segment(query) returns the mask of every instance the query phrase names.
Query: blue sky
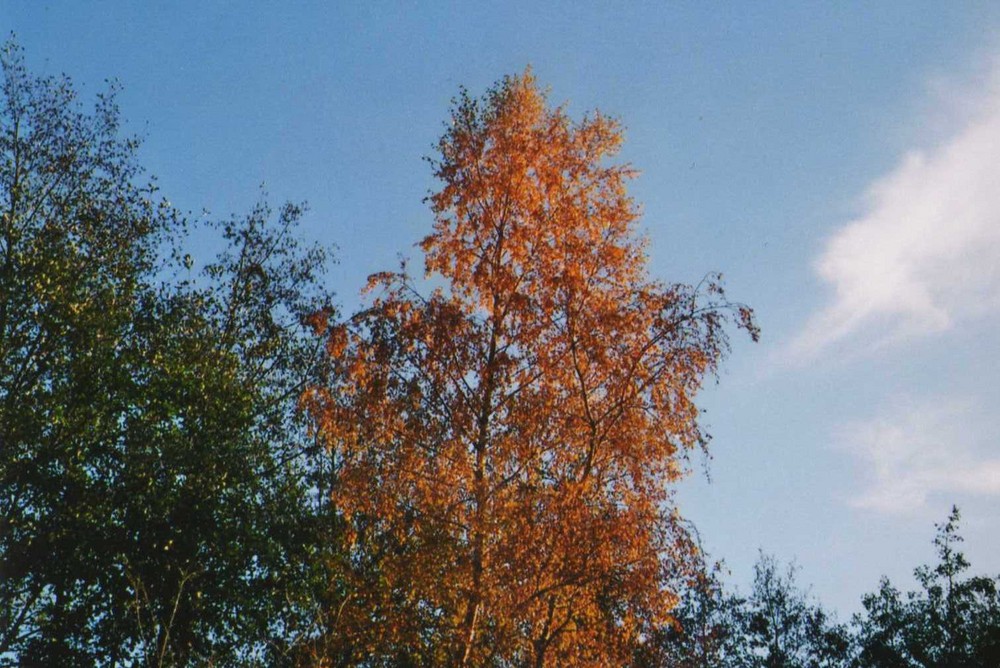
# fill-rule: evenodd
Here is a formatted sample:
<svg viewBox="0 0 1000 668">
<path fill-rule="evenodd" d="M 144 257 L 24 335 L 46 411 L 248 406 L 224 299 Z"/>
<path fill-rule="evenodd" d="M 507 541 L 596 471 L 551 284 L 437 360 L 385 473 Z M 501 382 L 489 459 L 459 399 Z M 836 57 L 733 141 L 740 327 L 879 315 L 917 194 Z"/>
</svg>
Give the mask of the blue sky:
<svg viewBox="0 0 1000 668">
<path fill-rule="evenodd" d="M 119 102 L 131 128 L 146 137 L 141 160 L 180 209 L 222 217 L 250 209 L 263 183 L 273 200 L 309 200 L 304 236 L 341 247 L 330 280 L 349 310 L 367 274 L 394 266 L 399 253 L 419 258 L 413 244 L 428 232 L 432 218 L 421 200 L 434 185 L 426 163 L 460 84 L 476 92 L 530 64 L 553 98 L 578 115 L 597 107 L 620 118 L 628 130 L 623 157 L 643 172 L 631 191 L 643 206 L 653 274 L 668 281 L 696 281 L 708 271 L 724 271 L 731 296 L 755 306 L 765 335 L 760 345 L 738 339 L 718 383 L 702 395 L 713 438 L 709 483 L 698 462 L 678 493 L 682 509 L 699 526 L 706 548 L 729 564 L 735 582 L 746 585 L 759 548 L 797 562 L 817 597 L 847 615 L 883 573 L 908 586 L 911 568 L 932 558 L 932 530 L 955 502 L 963 508 L 966 553 L 979 571 L 1000 572 L 1000 321 L 1000 4 L 993 2 L 878 2 L 874 3 L 463 3 L 3 3 L 0 30 L 15 32 L 34 71 L 69 74 L 89 99 L 113 76 L 125 86 Z"/>
</svg>

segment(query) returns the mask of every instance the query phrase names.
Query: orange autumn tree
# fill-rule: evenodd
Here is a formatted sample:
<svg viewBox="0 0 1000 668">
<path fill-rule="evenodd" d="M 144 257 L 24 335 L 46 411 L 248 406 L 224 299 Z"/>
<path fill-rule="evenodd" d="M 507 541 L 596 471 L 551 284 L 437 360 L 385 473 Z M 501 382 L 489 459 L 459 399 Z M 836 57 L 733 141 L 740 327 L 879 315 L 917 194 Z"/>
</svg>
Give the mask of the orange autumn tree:
<svg viewBox="0 0 1000 668">
<path fill-rule="evenodd" d="M 305 399 L 336 466 L 332 498 L 347 527 L 346 585 L 324 638 L 329 659 L 349 664 L 621 666 L 648 632 L 669 621 L 677 580 L 686 573 L 693 547 L 672 502 L 671 487 L 685 472 L 686 452 L 706 442 L 693 398 L 726 350 L 725 325 L 732 317 L 756 335 L 749 309 L 727 302 L 716 280 L 697 288 L 659 283 L 647 276 L 643 239 L 636 234 L 637 208 L 625 191 L 633 169 L 605 162 L 621 147 L 622 131 L 615 121 L 597 113 L 574 123 L 561 108 L 550 109 L 530 72 L 503 80 L 482 101 L 461 95 L 433 163 L 442 188 L 430 197 L 435 229 L 422 243 L 427 274 L 444 286 L 423 297 L 405 272 L 377 274 L 368 287 L 377 293 L 369 308 L 329 330 L 333 386 L 308 392 Z"/>
</svg>

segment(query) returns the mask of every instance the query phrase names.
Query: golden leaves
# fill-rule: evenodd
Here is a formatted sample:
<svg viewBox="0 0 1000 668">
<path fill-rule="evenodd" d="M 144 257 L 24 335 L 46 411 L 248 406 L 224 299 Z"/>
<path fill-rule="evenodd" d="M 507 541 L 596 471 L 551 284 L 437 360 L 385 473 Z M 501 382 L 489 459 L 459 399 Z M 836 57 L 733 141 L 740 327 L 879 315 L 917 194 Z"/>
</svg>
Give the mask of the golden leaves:
<svg viewBox="0 0 1000 668">
<path fill-rule="evenodd" d="M 339 465 L 333 494 L 356 538 L 355 587 L 377 589 L 353 603 L 354 636 L 365 636 L 373 618 L 394 631 L 393 646 L 442 663 L 481 664 L 494 655 L 555 665 L 620 665 L 641 636 L 665 621 L 676 599 L 668 584 L 689 562 L 691 547 L 679 518 L 671 512 L 670 483 L 683 475 L 683 451 L 704 442 L 693 397 L 726 348 L 720 324 L 729 305 L 717 294 L 648 280 L 643 240 L 634 233 L 637 210 L 624 185 L 635 173 L 627 166 L 604 164 L 621 147 L 621 126 L 600 113 L 573 123 L 562 108 L 549 109 L 530 72 L 506 79 L 481 102 L 461 97 L 434 164 L 442 188 L 429 198 L 435 217 L 434 231 L 421 242 L 427 272 L 442 276 L 449 288 L 421 298 L 402 273 L 381 273 L 370 278 L 368 289 L 382 289 L 373 305 L 330 333 L 328 347 L 335 376 L 326 403 L 312 404 L 321 432 Z M 368 639 L 374 649 L 389 639 Z"/>
</svg>

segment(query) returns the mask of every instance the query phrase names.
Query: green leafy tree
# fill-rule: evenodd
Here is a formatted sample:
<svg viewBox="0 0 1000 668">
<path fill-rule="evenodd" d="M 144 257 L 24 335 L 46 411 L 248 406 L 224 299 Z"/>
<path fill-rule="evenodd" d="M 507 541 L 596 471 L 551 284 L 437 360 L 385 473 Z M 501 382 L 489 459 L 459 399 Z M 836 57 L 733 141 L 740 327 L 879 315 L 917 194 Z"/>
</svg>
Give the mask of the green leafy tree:
<svg viewBox="0 0 1000 668">
<path fill-rule="evenodd" d="M 137 140 L 121 137 L 113 89 L 99 97 L 93 112 L 84 112 L 68 79 L 30 76 L 15 44 L 3 47 L 0 110 L 0 665 L 182 665 L 282 660 L 297 642 L 314 635 L 312 610 L 323 608 L 334 541 L 324 492 L 329 469 L 295 408 L 303 386 L 320 380 L 317 362 L 321 339 L 303 326 L 304 315 L 329 307 L 329 297 L 316 287 L 325 253 L 299 246 L 292 232 L 302 210 L 287 205 L 275 215 L 264 206 L 220 226 L 227 249 L 198 276 L 178 246 L 185 225 L 135 163 Z"/>
<path fill-rule="evenodd" d="M 934 542 L 938 557 L 937 565 L 918 567 L 914 573 L 922 590 L 903 595 L 884 578 L 878 592 L 866 595 L 863 601 L 864 613 L 855 619 L 858 666 L 881 668 L 984 668 L 1000 665 L 1000 579 L 983 576 L 963 577 L 970 565 L 959 548 L 962 538 L 959 532 L 960 512 L 954 507 L 946 522 L 938 526 Z"/>
<path fill-rule="evenodd" d="M 710 569 L 703 567 L 699 576 L 688 583 L 680 604 L 674 611 L 675 623 L 662 629 L 637 656 L 634 666 L 672 668 L 845 668 L 850 665 L 851 647 L 849 629 L 839 624 L 797 585 L 795 566 L 782 567 L 775 558 L 762 553 L 754 568 L 754 582 L 748 596 L 727 592 L 718 566 Z"/>
<path fill-rule="evenodd" d="M 675 668 L 736 668 L 745 658 L 745 639 L 741 633 L 740 622 L 744 600 L 726 591 L 721 564 L 709 565 L 703 560 L 696 574 L 680 587 L 683 594 L 677 607 L 671 613 L 674 622 L 662 627 L 640 647 L 633 664 L 635 668 L 670 667 Z"/>
<path fill-rule="evenodd" d="M 746 599 L 742 613 L 742 630 L 747 656 L 740 665 L 755 668 L 831 668 L 848 665 L 849 645 L 847 630 L 833 621 L 828 614 L 797 585 L 795 566 L 789 565 L 783 569 L 773 557 L 762 553 L 755 567 L 754 581 L 750 596 Z"/>
</svg>

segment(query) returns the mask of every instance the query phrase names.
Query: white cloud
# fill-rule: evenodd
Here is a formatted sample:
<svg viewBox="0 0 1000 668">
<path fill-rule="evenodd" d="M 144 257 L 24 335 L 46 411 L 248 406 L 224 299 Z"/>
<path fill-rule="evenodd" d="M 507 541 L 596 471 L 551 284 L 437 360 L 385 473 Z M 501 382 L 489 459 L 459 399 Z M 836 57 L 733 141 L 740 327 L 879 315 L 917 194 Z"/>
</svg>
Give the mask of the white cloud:
<svg viewBox="0 0 1000 668">
<path fill-rule="evenodd" d="M 898 403 L 883 416 L 848 426 L 839 436 L 842 448 L 857 458 L 864 471 L 866 487 L 850 499 L 852 505 L 890 513 L 910 512 L 921 509 L 932 495 L 944 495 L 951 501 L 956 494 L 1000 496 L 1000 457 L 995 454 L 995 429 L 991 429 L 987 417 L 970 402 L 925 400 Z"/>
<path fill-rule="evenodd" d="M 790 346 L 794 358 L 807 359 L 834 343 L 853 343 L 868 346 L 910 336 L 944 331 L 961 321 L 1000 310 L 1000 95 L 994 86 L 985 86 L 990 92 L 979 91 L 968 97 L 977 99 L 978 112 L 935 149 L 910 151 L 895 168 L 868 188 L 863 215 L 836 231 L 827 241 L 814 266 L 818 275 L 833 289 L 832 300 L 809 320 Z"/>
</svg>

